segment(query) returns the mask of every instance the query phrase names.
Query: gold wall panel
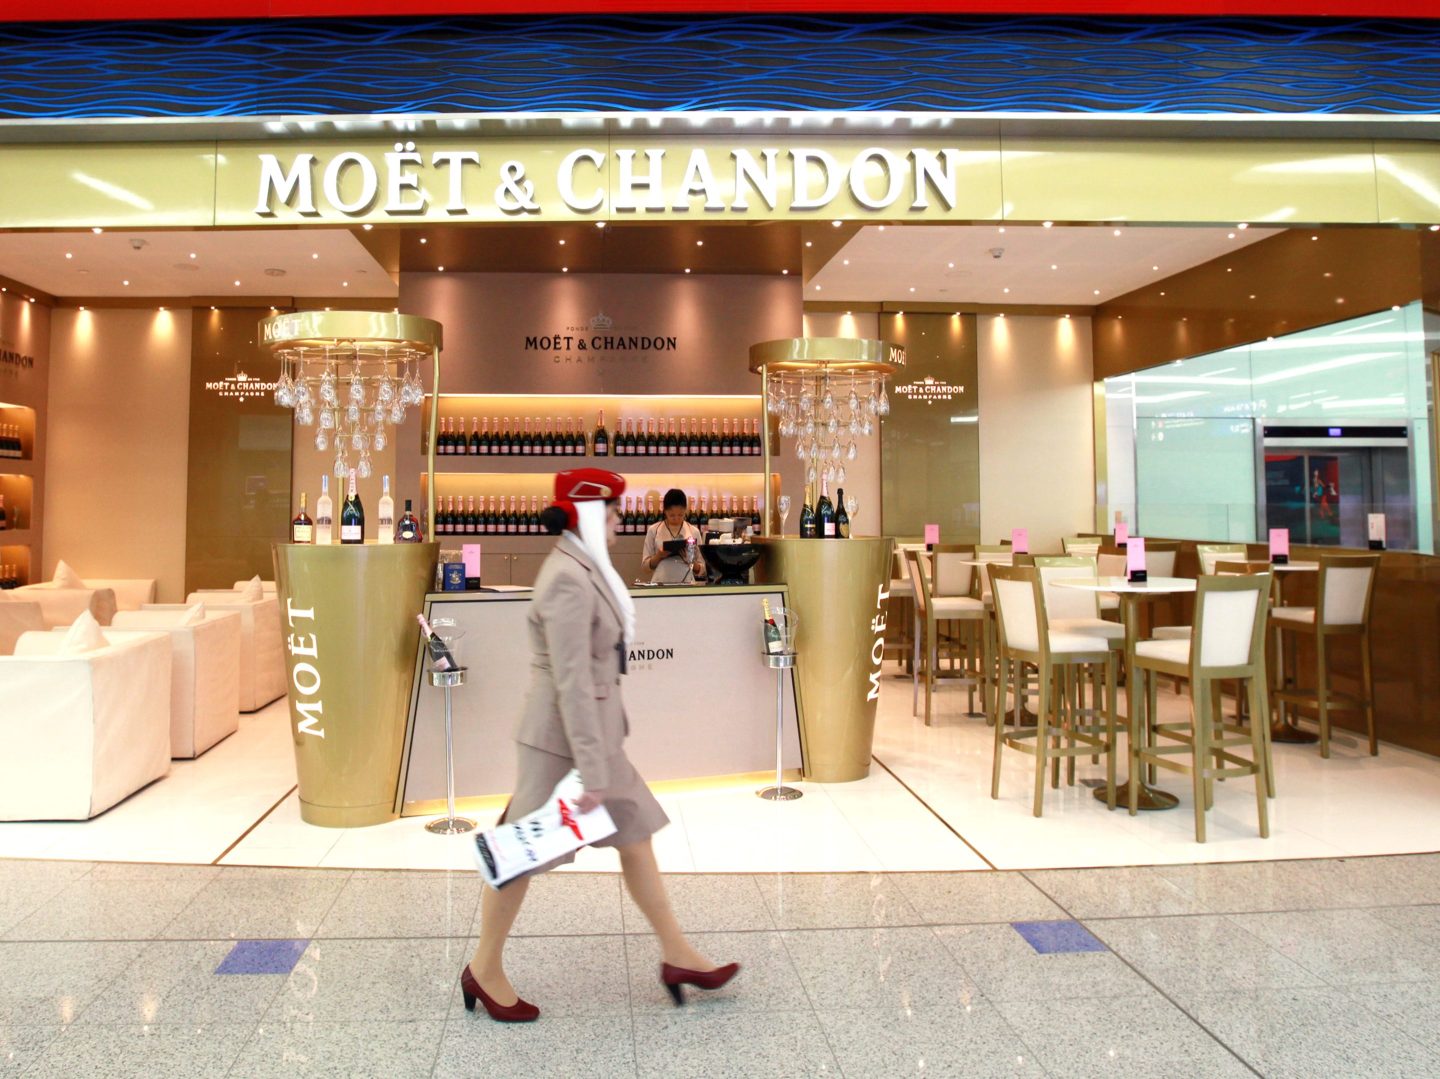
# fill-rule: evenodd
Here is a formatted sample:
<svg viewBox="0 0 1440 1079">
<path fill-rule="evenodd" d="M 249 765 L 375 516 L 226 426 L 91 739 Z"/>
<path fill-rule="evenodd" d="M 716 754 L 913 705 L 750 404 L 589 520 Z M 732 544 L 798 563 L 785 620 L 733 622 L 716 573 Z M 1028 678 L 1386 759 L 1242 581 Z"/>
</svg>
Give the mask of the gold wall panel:
<svg viewBox="0 0 1440 1079">
<path fill-rule="evenodd" d="M 881 424 L 882 532 L 891 536 L 920 537 L 926 524 L 939 523 L 946 542 L 978 542 L 980 525 L 979 416 L 977 316 L 971 314 L 905 313 L 882 313 L 879 317 L 879 336 L 905 348 L 907 366 L 892 378 L 887 390 L 892 412 Z"/>
<path fill-rule="evenodd" d="M 1440 152 L 1434 143 L 1377 141 L 1374 145 L 1374 163 L 1377 187 L 1377 212 L 1379 221 L 1385 223 L 1440 223 Z"/>
<path fill-rule="evenodd" d="M 214 224 L 216 148 L 214 142 L 190 144 L 62 145 L 9 146 L 0 151 L 0 228 L 178 227 L 203 228 Z"/>
<path fill-rule="evenodd" d="M 354 827 L 380 823 L 396 818 L 395 802 L 419 637 L 415 616 L 423 610 L 426 593 L 433 581 L 439 544 L 299 545 L 279 542 L 273 549 L 287 658 L 287 688 L 302 820 L 323 827 Z"/>
<path fill-rule="evenodd" d="M 1123 221 L 1162 223 L 1372 223 L 1377 222 L 1375 172 L 1370 143 L 1359 141 L 1302 141 L 1163 139 L 1006 139 L 1003 154 L 1005 217 L 1012 220 Z"/>
<path fill-rule="evenodd" d="M 801 704 L 801 731 L 806 779 L 821 782 L 846 782 L 864 778 L 869 773 L 880 669 L 876 646 L 883 643 L 887 607 L 880 597 L 889 584 L 893 542 L 890 538 L 853 538 L 846 540 L 771 539 L 761 540 L 765 551 L 755 570 L 756 583 L 785 583 L 788 588 L 788 605 L 798 613 L 796 678 Z"/>
</svg>

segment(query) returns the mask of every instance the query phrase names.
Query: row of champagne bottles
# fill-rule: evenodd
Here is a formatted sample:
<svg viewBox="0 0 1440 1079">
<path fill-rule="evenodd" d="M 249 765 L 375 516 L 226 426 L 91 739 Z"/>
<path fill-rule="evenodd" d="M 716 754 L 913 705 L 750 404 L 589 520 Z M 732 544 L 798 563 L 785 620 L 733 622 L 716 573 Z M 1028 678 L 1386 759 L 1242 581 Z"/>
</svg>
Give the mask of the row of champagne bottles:
<svg viewBox="0 0 1440 1079">
<path fill-rule="evenodd" d="M 540 514 L 547 502 L 539 495 L 479 496 L 437 497 L 435 535 L 542 534 Z M 750 520 L 757 530 L 760 524 L 758 497 L 727 494 L 696 495 L 689 503 L 686 520 L 702 530 L 712 518 Z M 619 510 L 620 520 L 616 530 L 619 535 L 638 535 L 663 518 L 660 500 L 653 493 L 643 497 L 625 497 Z"/>
<path fill-rule="evenodd" d="M 0 564 L 0 590 L 6 590 L 18 588 L 24 583 L 20 575 L 20 566 L 12 564 Z"/>
<path fill-rule="evenodd" d="M 571 417 L 471 417 L 468 436 L 463 418 L 443 418 L 436 440 L 437 455 L 500 456 L 760 456 L 762 451 L 759 419 L 679 418 L 620 419 L 614 436 L 607 430 L 603 410 L 592 433 L 586 434 L 581 420 Z"/>
<path fill-rule="evenodd" d="M 291 521 L 291 541 L 300 544 L 328 545 L 335 542 L 333 504 L 329 491 L 329 475 L 322 475 L 321 495 L 317 500 L 313 520 L 307 512 L 307 494 L 302 491 L 299 512 Z M 397 542 L 421 542 L 423 535 L 420 521 L 413 512 L 411 499 L 405 499 L 403 512 L 399 519 L 395 518 L 394 501 L 390 494 L 389 476 L 382 476 L 382 495 L 379 501 L 376 540 L 382 544 Z M 347 493 L 341 508 L 339 541 L 343 544 L 363 544 L 366 537 L 366 522 L 364 508 L 357 491 L 356 470 L 350 469 L 347 478 Z"/>
<path fill-rule="evenodd" d="M 0 424 L 0 458 L 19 459 L 24 456 L 23 446 L 20 428 L 18 425 Z"/>
<path fill-rule="evenodd" d="M 800 518 L 800 538 L 850 538 L 850 519 L 846 509 L 843 488 L 837 489 L 837 500 L 833 504 L 828 495 L 828 480 L 822 479 L 819 500 L 812 502 L 812 488 L 807 485 L 805 499 Z"/>
</svg>

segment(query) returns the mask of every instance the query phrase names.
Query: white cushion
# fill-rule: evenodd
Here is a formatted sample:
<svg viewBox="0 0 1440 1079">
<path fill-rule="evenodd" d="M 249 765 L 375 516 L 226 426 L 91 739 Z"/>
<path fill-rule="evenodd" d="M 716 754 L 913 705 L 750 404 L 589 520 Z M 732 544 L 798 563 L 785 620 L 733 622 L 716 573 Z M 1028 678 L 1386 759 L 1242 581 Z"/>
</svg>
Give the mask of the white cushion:
<svg viewBox="0 0 1440 1079">
<path fill-rule="evenodd" d="M 247 602 L 260 602 L 265 596 L 262 579 L 256 574 L 240 591 L 240 598 Z"/>
<path fill-rule="evenodd" d="M 56 587 L 70 589 L 86 588 L 84 581 L 76 571 L 61 559 L 57 565 L 53 577 L 53 582 Z"/>
<path fill-rule="evenodd" d="M 204 604 L 197 602 L 186 609 L 179 621 L 181 625 L 192 626 L 205 622 L 207 613 Z"/>
<path fill-rule="evenodd" d="M 933 609 L 936 618 L 941 620 L 948 619 L 975 618 L 983 617 L 985 608 L 981 600 L 963 596 L 941 596 L 932 598 Z"/>
<path fill-rule="evenodd" d="M 1052 630 L 1050 634 L 1050 649 L 1052 653 L 1102 653 L 1109 650 L 1109 643 L 1105 638 L 1088 634 L 1059 632 Z"/>
<path fill-rule="evenodd" d="M 268 595 L 277 593 L 277 585 L 275 581 L 262 581 L 263 590 Z M 232 589 L 236 591 L 242 590 L 250 582 L 241 580 L 234 582 Z"/>
<path fill-rule="evenodd" d="M 1125 637 L 1125 628 L 1122 624 L 1097 618 L 1068 618 L 1051 620 L 1049 623 L 1052 633 L 1056 632 L 1104 638 L 1109 641 L 1123 642 Z"/>
<path fill-rule="evenodd" d="M 1137 642 L 1135 652 L 1137 658 L 1151 658 L 1169 662 L 1188 665 L 1190 658 L 1190 639 L 1182 640 L 1149 640 Z"/>
<path fill-rule="evenodd" d="M 61 655 L 77 655 L 91 652 L 104 647 L 106 642 L 100 626 L 88 609 L 80 614 L 65 633 L 60 648 Z"/>
<path fill-rule="evenodd" d="M 1160 626 L 1153 629 L 1154 638 L 1158 640 L 1190 640 L 1192 636 L 1192 626 Z"/>
<path fill-rule="evenodd" d="M 1315 608 L 1287 607 L 1278 607 L 1272 611 L 1271 616 L 1273 620 L 1305 623 L 1313 625 L 1315 621 Z"/>
<path fill-rule="evenodd" d="M 110 588 L 60 588 L 52 581 L 11 590 L 11 598 L 39 603 L 45 629 L 71 625 L 82 611 L 89 611 L 101 626 L 109 625 L 117 609 L 115 593 Z"/>
</svg>

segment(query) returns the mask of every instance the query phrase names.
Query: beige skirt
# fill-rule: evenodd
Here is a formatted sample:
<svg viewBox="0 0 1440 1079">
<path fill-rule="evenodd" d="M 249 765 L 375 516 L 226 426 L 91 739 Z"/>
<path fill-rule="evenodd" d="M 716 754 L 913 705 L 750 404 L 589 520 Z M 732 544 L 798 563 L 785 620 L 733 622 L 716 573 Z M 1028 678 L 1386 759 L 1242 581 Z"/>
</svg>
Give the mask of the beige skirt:
<svg viewBox="0 0 1440 1079">
<path fill-rule="evenodd" d="M 669 823 L 669 818 L 626 756 L 622 751 L 609 760 L 610 783 L 604 804 L 617 828 L 615 834 L 596 842 L 593 846 L 622 846 L 645 840 Z M 548 800 L 558 782 L 576 766 L 572 759 L 517 742 L 517 778 L 515 790 L 498 823 L 524 816 L 542 807 Z M 536 868 L 526 875 L 538 874 L 575 860 L 573 852 Z"/>
</svg>

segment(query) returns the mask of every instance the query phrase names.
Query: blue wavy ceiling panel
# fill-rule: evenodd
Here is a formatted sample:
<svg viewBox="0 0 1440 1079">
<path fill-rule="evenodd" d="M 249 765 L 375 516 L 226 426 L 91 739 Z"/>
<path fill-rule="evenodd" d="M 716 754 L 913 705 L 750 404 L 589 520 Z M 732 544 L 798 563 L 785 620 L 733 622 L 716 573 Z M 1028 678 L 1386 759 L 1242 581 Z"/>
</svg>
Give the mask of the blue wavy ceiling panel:
<svg viewBox="0 0 1440 1079">
<path fill-rule="evenodd" d="M 252 116 L 422 112 L 776 110 L 878 110 L 1164 114 L 1208 113 L 1440 114 L 1440 22 L 1195 20 L 770 17 L 669 18 L 656 17 L 219 22 L 16 25 L 0 27 L 0 117 L 29 119 Z"/>
</svg>

